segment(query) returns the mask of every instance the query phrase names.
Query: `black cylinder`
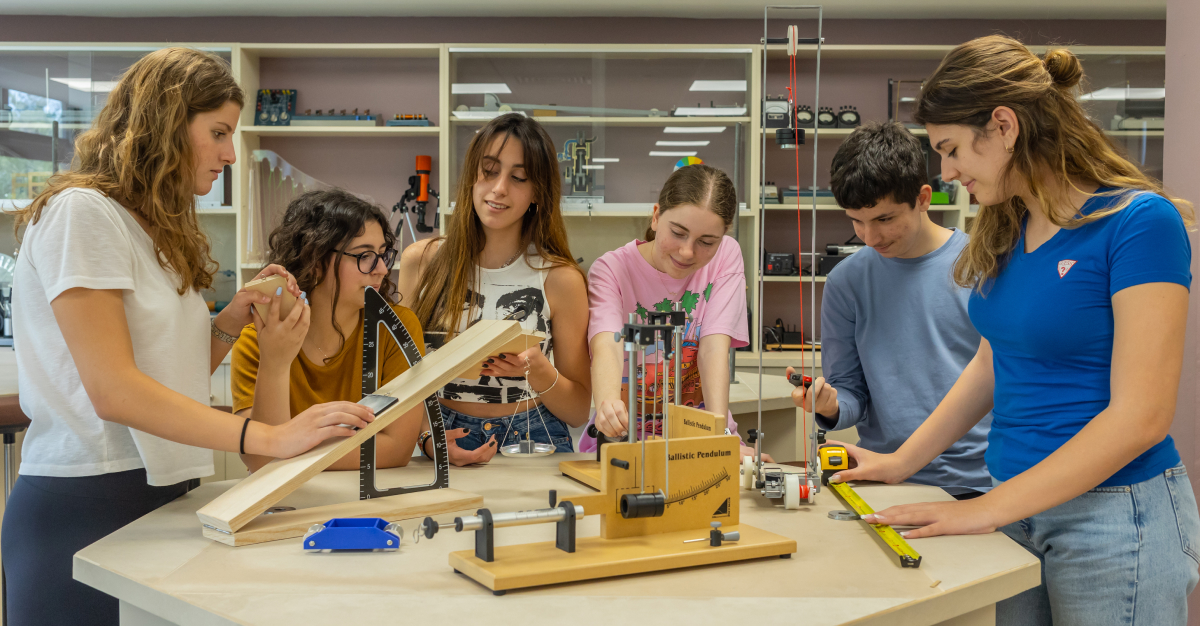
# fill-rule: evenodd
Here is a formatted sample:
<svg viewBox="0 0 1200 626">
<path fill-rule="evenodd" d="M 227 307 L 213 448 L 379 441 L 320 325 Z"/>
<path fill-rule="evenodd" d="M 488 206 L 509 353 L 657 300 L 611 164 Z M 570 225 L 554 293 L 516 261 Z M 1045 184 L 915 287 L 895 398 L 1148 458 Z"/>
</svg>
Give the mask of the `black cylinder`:
<svg viewBox="0 0 1200 626">
<path fill-rule="evenodd" d="M 626 494 L 621 497 L 620 511 L 623 518 L 627 519 L 638 518 L 659 517 L 663 515 L 665 508 L 665 496 L 661 492 L 651 494 Z"/>
<path fill-rule="evenodd" d="M 431 517 L 426 517 L 422 525 L 424 536 L 428 539 L 432 539 L 439 529 L 439 524 Z"/>
</svg>

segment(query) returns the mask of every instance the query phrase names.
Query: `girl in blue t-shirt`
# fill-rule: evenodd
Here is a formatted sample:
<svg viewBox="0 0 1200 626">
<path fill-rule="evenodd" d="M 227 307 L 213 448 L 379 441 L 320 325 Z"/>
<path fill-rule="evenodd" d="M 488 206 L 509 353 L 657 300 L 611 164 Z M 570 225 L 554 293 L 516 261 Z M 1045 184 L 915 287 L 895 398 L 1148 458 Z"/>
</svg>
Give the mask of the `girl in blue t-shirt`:
<svg viewBox="0 0 1200 626">
<path fill-rule="evenodd" d="M 923 88 L 916 115 L 942 159 L 943 178 L 962 182 L 981 204 L 968 245 L 955 265 L 955 281 L 975 288 L 968 306 L 971 319 L 983 337 L 978 352 L 936 410 L 895 454 L 877 454 L 847 445 L 858 465 L 832 479 L 902 482 L 950 446 L 991 410 L 994 415 L 986 458 L 996 488 L 977 499 L 890 507 L 867 521 L 920 527 L 903 534 L 909 538 L 1002 531 L 1042 560 L 1042 585 L 997 604 L 997 624 L 1186 623 L 1187 596 L 1197 584 L 1200 559 L 1200 517 L 1190 483 L 1170 435 L 1183 358 L 1191 257 L 1187 232 L 1193 216 L 1191 204 L 1165 196 L 1162 187 L 1120 156 L 1075 98 L 1083 70 L 1077 58 L 1065 50 L 1051 50 L 1041 60 L 1011 38 L 991 35 L 953 49 Z"/>
</svg>

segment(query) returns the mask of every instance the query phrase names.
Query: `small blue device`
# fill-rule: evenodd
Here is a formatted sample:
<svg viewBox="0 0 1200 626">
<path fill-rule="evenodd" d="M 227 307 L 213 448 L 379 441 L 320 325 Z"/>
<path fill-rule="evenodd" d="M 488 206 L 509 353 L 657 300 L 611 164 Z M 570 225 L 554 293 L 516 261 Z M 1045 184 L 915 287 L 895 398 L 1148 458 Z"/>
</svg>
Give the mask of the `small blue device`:
<svg viewBox="0 0 1200 626">
<path fill-rule="evenodd" d="M 403 532 L 398 524 L 379 518 L 334 518 L 325 523 L 312 526 L 303 538 L 303 549 L 312 551 L 333 550 L 395 550 L 399 549 Z"/>
</svg>

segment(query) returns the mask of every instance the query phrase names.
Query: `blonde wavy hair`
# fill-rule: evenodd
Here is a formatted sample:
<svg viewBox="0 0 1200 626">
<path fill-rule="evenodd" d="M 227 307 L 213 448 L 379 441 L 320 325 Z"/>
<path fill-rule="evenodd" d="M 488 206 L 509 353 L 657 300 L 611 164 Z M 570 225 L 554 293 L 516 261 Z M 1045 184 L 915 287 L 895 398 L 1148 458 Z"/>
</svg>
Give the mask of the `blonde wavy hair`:
<svg viewBox="0 0 1200 626">
<path fill-rule="evenodd" d="M 1001 175 L 1004 181 L 1018 177 L 1038 201 L 1047 218 L 1060 227 L 1071 228 L 1108 217 L 1126 208 L 1139 190 L 1157 194 L 1172 202 L 1190 228 L 1195 223 L 1192 203 L 1167 195 L 1162 185 L 1125 158 L 1094 121 L 1089 118 L 1077 98 L 1083 71 L 1079 59 L 1066 49 L 1050 49 L 1041 59 L 1013 38 L 996 35 L 970 40 L 951 51 L 922 89 L 914 118 L 921 125 L 964 125 L 973 129 L 977 138 L 985 136 L 994 110 L 1002 105 L 1011 109 L 1018 119 L 1019 131 L 1010 159 Z M 959 286 L 981 289 L 988 279 L 996 277 L 1019 240 L 1021 221 L 1028 210 L 1021 198 L 1014 196 L 997 205 L 981 206 L 972 226 L 970 241 L 955 265 L 954 278 Z M 1047 172 L 1079 192 L 1078 182 L 1117 189 L 1089 195 L 1117 198 L 1111 206 L 1083 215 L 1077 210 L 1068 218 L 1055 208 L 1067 202 L 1062 195 L 1054 197 L 1043 180 Z"/>
<path fill-rule="evenodd" d="M 149 53 L 132 65 L 117 84 L 90 129 L 75 139 L 75 153 L 71 168 L 51 178 L 48 185 L 27 208 L 16 212 L 15 230 L 38 221 L 45 206 L 55 194 L 72 187 L 93 188 L 144 218 L 149 224 L 160 266 L 179 274 L 181 295 L 189 289 L 203 290 L 211 286 L 217 265 L 212 258 L 209 241 L 199 226 L 195 210 L 195 159 L 189 139 L 188 124 L 196 114 L 216 110 L 231 101 L 243 107 L 245 95 L 234 79 L 227 62 L 212 54 L 188 48 L 172 47 Z"/>
</svg>

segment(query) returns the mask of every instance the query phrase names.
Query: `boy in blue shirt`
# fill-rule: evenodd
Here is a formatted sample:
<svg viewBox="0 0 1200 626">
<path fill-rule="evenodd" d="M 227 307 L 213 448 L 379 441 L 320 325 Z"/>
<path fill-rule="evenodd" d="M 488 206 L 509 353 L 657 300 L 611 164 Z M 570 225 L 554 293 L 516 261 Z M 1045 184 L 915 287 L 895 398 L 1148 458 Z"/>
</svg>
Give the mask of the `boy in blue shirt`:
<svg viewBox="0 0 1200 626">
<path fill-rule="evenodd" d="M 860 447 L 876 453 L 894 453 L 939 404 L 979 348 L 980 336 L 969 319 L 967 308 L 970 290 L 954 285 L 952 267 L 968 240 L 967 234 L 935 224 L 927 214 L 932 193 L 927 181 L 926 163 L 919 141 L 898 123 L 878 123 L 860 127 L 841 145 L 831 165 L 831 183 L 835 199 L 852 221 L 856 234 L 868 247 L 850 256 L 831 270 L 824 286 L 821 314 L 822 367 L 825 377 L 817 379 L 807 392 L 815 402 L 815 418 L 819 426 L 831 431 L 857 427 Z M 910 478 L 911 482 L 939 486 L 958 499 L 969 499 L 989 490 L 992 483 L 984 461 L 991 415 Z M 798 387 L 792 395 L 797 405 L 809 409 L 804 388 Z"/>
</svg>

